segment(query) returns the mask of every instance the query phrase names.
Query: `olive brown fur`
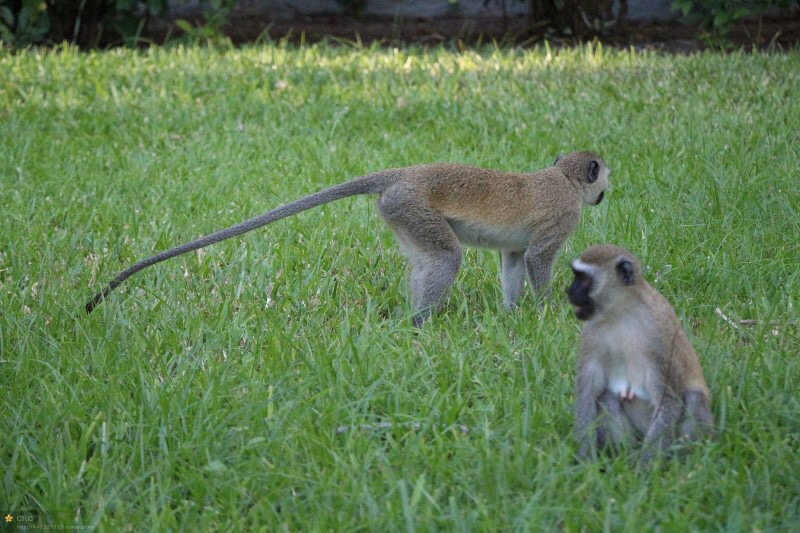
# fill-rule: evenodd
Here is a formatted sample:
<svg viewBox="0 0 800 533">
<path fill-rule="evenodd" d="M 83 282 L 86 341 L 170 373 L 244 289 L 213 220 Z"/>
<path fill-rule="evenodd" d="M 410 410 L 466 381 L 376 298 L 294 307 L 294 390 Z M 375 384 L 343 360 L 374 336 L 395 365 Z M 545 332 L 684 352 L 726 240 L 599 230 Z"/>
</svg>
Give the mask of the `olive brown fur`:
<svg viewBox="0 0 800 533">
<path fill-rule="evenodd" d="M 607 187 L 610 171 L 600 156 L 591 152 L 576 152 L 559 157 L 553 166 L 531 173 L 513 173 L 456 164 L 429 164 L 380 171 L 350 180 L 276 208 L 243 222 L 141 260 L 121 272 L 85 305 L 88 314 L 124 281 L 141 270 L 166 260 L 242 234 L 325 203 L 356 195 L 378 194 L 378 213 L 394 233 L 401 248 L 411 265 L 410 283 L 415 325 L 420 325 L 447 297 L 462 262 L 462 245 L 496 249 L 501 253 L 503 299 L 506 307 L 515 307 L 522 296 L 526 272 L 534 294 L 547 294 L 555 255 L 577 226 L 582 208 L 600 203 Z"/>
</svg>

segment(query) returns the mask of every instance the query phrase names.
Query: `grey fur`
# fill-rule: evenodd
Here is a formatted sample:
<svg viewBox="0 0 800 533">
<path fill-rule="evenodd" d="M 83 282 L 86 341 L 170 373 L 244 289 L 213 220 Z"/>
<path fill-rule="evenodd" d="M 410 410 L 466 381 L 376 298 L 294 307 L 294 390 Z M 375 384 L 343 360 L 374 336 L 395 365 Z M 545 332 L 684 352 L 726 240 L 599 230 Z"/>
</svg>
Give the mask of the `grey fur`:
<svg viewBox="0 0 800 533">
<path fill-rule="evenodd" d="M 625 249 L 610 245 L 597 245 L 589 248 L 572 265 L 576 278 L 567 293 L 579 319 L 584 320 L 576 382 L 575 426 L 580 458 L 593 457 L 601 448 L 642 441 L 642 462 L 647 463 L 670 448 L 676 439 L 695 440 L 714 435 L 713 420 L 710 409 L 710 396 L 698 358 L 669 303 L 644 280 L 639 262 Z"/>
</svg>

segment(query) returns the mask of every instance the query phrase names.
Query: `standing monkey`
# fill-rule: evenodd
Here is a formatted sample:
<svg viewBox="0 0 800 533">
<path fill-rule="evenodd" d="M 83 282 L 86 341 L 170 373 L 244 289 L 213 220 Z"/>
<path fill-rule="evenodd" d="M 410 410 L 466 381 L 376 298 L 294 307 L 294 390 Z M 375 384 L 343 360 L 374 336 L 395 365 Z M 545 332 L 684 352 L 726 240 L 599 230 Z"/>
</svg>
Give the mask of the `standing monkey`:
<svg viewBox="0 0 800 533">
<path fill-rule="evenodd" d="M 574 280 L 568 291 L 568 297 L 583 325 L 577 376 L 575 418 L 580 457 L 588 458 L 606 445 L 642 440 L 644 447 L 643 462 L 649 461 L 658 453 L 667 449 L 676 438 L 696 439 L 713 435 L 713 421 L 709 406 L 711 399 L 698 358 L 675 313 L 667 300 L 644 280 L 639 262 L 630 252 L 620 247 L 605 244 L 590 247 L 572 265 Z"/>
<path fill-rule="evenodd" d="M 522 295 L 526 271 L 534 293 L 546 293 L 555 255 L 577 225 L 582 207 L 599 204 L 608 185 L 609 169 L 599 156 L 590 152 L 576 152 L 558 158 L 553 166 L 531 173 L 511 173 L 453 164 L 430 164 L 381 171 L 356 178 L 284 205 L 243 222 L 141 260 L 123 271 L 85 305 L 88 314 L 126 279 L 143 269 L 165 260 L 239 235 L 313 207 L 346 197 L 364 194 L 378 194 L 378 212 L 394 233 L 401 248 L 411 265 L 411 291 L 415 325 L 420 325 L 448 295 L 462 261 L 462 244 L 501 250 L 502 283 L 505 307 L 515 307 Z"/>
</svg>

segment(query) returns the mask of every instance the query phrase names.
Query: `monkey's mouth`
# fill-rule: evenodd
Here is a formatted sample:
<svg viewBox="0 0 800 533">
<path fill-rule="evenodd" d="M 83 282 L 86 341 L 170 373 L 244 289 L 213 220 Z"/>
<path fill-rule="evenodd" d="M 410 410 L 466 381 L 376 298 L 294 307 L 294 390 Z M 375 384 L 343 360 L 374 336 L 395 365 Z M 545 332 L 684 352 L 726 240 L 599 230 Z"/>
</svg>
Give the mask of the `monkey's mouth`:
<svg viewBox="0 0 800 533">
<path fill-rule="evenodd" d="M 594 205 L 599 205 L 603 199 L 604 197 L 604 191 L 601 191 L 601 192 L 598 196 L 596 201 Z"/>
<path fill-rule="evenodd" d="M 593 302 L 589 301 L 588 303 L 577 305 L 579 304 L 573 304 L 575 308 L 575 313 L 576 317 L 580 320 L 587 320 L 593 315 L 595 311 L 595 307 Z"/>
</svg>

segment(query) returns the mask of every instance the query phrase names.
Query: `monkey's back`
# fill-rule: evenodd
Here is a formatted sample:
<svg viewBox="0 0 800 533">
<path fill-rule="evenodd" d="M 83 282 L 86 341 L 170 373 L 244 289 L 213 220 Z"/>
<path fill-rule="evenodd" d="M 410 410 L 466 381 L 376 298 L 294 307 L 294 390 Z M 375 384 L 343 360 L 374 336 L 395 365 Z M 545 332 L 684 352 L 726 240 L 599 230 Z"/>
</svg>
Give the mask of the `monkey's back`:
<svg viewBox="0 0 800 533">
<path fill-rule="evenodd" d="M 568 178 L 556 169 L 550 168 L 530 173 L 514 173 L 454 164 L 425 165 L 424 172 L 417 172 L 413 177 L 431 205 L 451 220 L 471 220 L 509 229 L 516 228 L 531 230 L 558 222 L 571 221 L 569 232 L 574 228 L 581 208 L 580 198 Z M 422 178 L 427 173 L 427 179 Z"/>
</svg>

